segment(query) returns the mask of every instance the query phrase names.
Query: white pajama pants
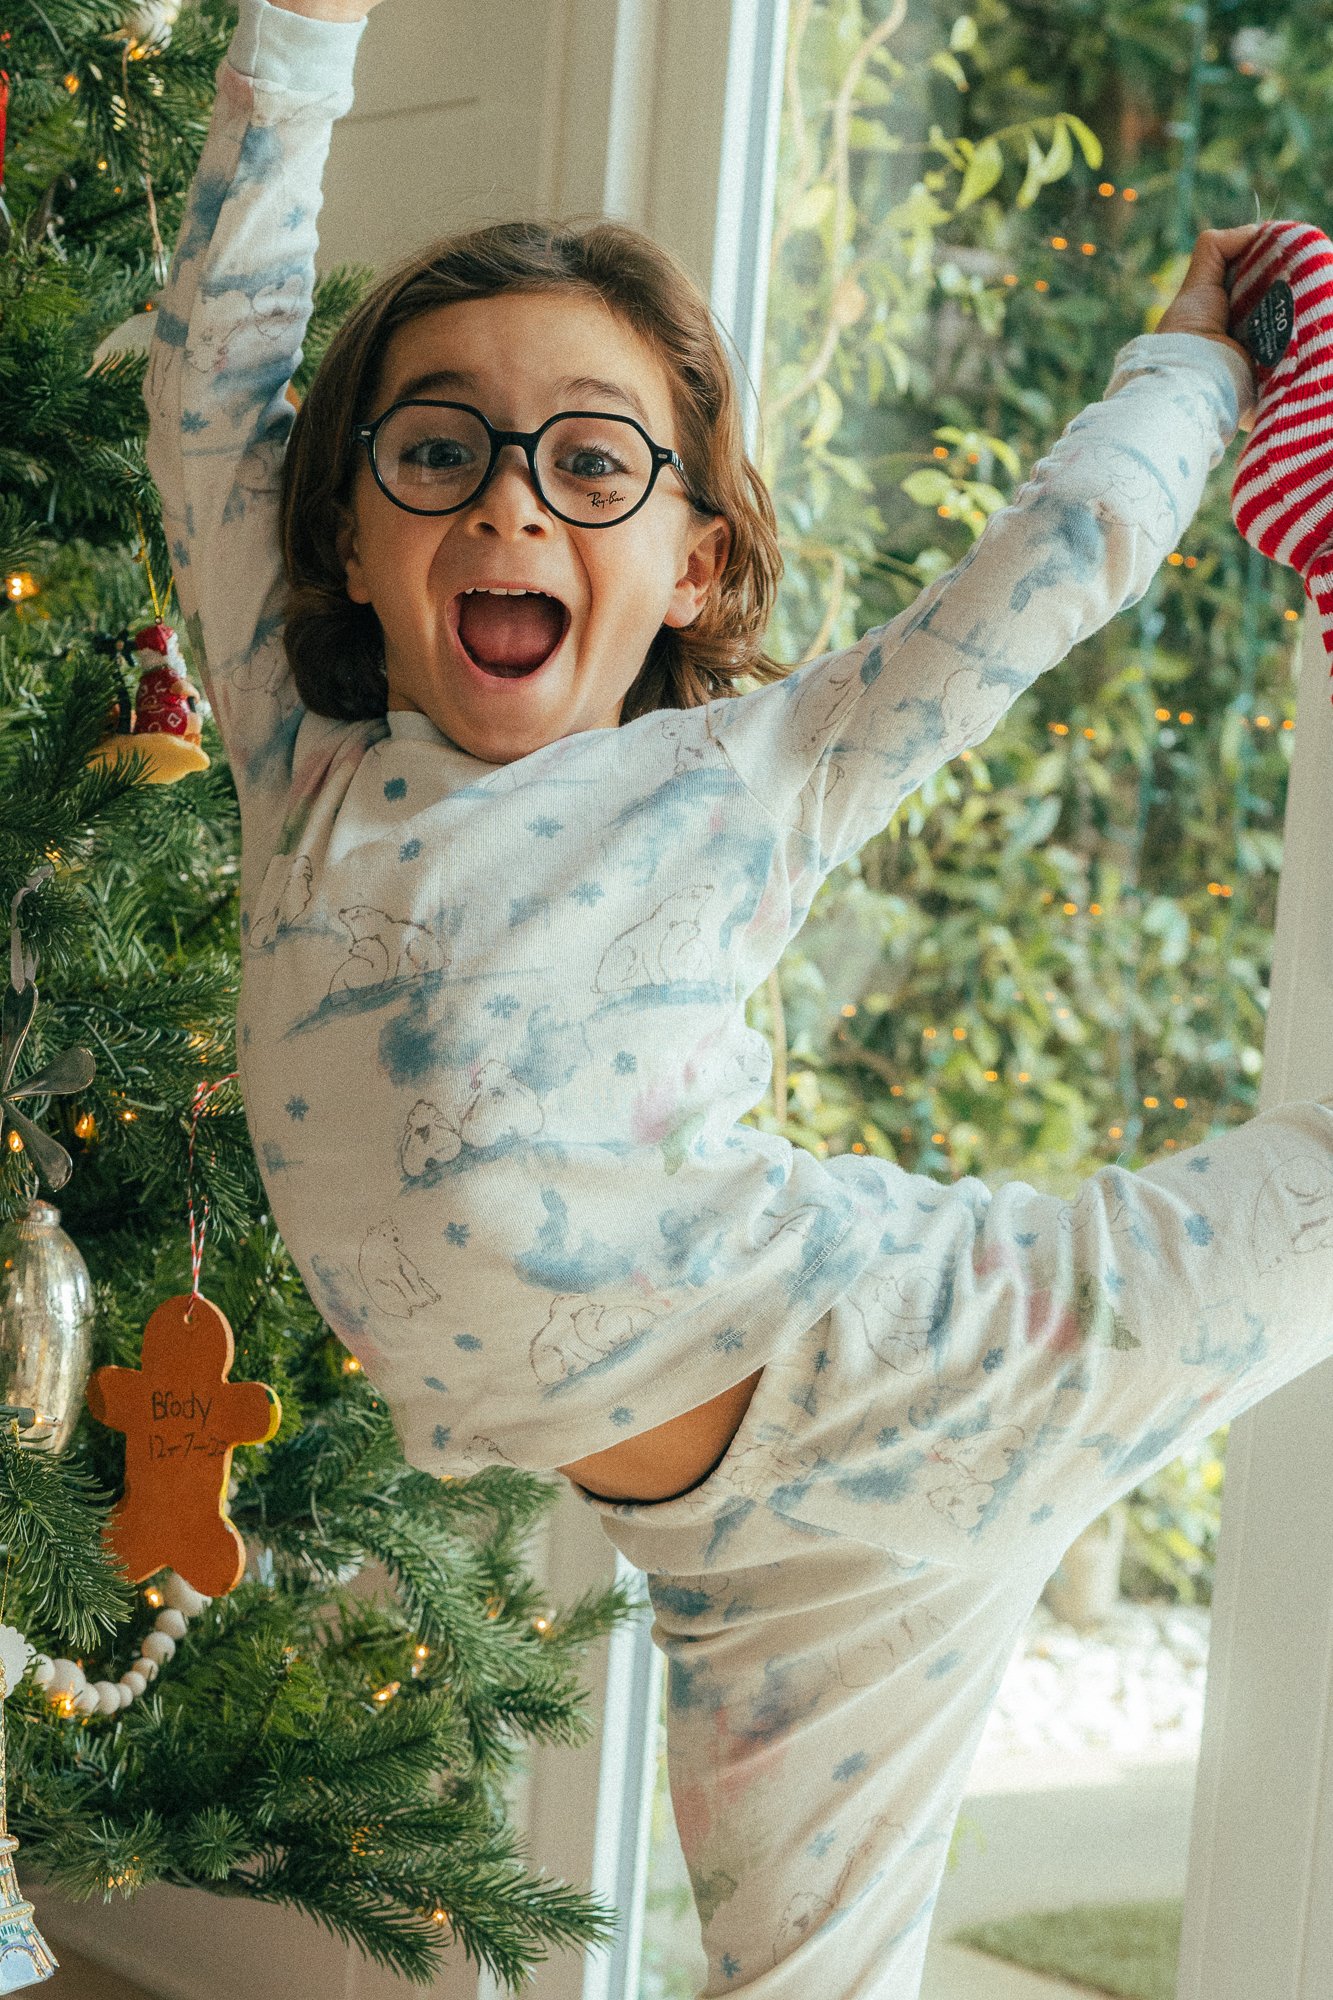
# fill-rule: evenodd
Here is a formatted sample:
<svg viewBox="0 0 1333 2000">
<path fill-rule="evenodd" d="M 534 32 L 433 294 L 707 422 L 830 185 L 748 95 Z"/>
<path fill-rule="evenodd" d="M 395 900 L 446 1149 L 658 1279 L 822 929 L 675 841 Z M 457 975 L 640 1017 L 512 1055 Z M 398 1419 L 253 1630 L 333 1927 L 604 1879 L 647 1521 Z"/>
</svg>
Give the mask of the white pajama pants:
<svg viewBox="0 0 1333 2000">
<path fill-rule="evenodd" d="M 770 1358 L 731 1448 L 701 1484 L 664 1503 L 613 1503 L 585 1493 L 614 1545 L 647 1574 L 655 1641 L 669 1660 L 667 1744 L 673 1803 L 710 1968 L 704 1994 L 772 2000 L 916 2000 L 931 1917 L 973 1755 L 1003 1675 L 1044 1584 L 1074 1537 L 1113 1502 L 1214 1429 L 1333 1353 L 1333 1110 L 1310 1103 L 1287 1106 L 1138 1173 L 1103 1168 L 1068 1202 L 1013 1182 L 992 1195 L 974 1179 L 948 1187 L 881 1162 L 885 1227 L 878 1258 L 824 1317 Z"/>
</svg>

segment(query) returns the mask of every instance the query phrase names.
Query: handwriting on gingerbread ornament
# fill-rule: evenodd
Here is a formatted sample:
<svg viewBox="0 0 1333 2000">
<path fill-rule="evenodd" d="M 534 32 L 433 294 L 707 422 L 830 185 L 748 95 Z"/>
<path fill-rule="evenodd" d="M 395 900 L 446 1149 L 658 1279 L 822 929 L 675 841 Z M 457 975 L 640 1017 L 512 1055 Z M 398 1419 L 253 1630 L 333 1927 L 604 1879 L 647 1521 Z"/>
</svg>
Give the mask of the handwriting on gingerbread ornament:
<svg viewBox="0 0 1333 2000">
<path fill-rule="evenodd" d="M 95 1371 L 88 1388 L 88 1406 L 97 1419 L 126 1433 L 125 1490 L 109 1521 L 108 1538 L 128 1578 L 135 1583 L 169 1565 L 198 1591 L 210 1597 L 227 1594 L 245 1573 L 245 1544 L 228 1515 L 226 1490 L 234 1446 L 268 1442 L 282 1418 L 279 1400 L 265 1384 L 228 1381 L 235 1348 L 231 1327 L 218 1308 L 199 1294 L 168 1299 L 156 1308 L 145 1327 L 140 1369 L 107 1366 Z"/>
</svg>

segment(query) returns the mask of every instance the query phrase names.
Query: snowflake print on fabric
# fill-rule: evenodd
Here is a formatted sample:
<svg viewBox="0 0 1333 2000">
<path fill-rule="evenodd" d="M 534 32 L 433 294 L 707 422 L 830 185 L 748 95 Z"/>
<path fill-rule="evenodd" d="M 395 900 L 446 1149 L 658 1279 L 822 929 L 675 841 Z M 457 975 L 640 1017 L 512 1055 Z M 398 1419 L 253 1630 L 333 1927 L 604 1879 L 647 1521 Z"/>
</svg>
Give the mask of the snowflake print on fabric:
<svg viewBox="0 0 1333 2000">
<path fill-rule="evenodd" d="M 386 800 L 392 802 L 400 801 L 407 796 L 408 788 L 406 778 L 396 777 L 386 781 L 383 786 L 383 794 Z"/>
</svg>

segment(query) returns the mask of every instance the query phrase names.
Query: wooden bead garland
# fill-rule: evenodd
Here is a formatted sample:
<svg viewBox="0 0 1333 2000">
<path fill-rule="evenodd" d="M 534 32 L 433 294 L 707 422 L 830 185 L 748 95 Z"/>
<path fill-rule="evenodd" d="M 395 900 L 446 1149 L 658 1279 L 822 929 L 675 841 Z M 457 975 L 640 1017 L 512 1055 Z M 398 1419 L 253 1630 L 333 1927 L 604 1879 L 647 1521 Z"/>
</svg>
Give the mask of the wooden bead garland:
<svg viewBox="0 0 1333 2000">
<path fill-rule="evenodd" d="M 212 1602 L 174 1572 L 168 1572 L 160 1588 L 164 1603 L 142 1645 L 141 1652 L 118 1682 L 103 1680 L 90 1684 L 76 1661 L 36 1654 L 31 1671 L 34 1683 L 46 1691 L 53 1706 L 59 1706 L 66 1715 L 112 1715 L 129 1706 L 157 1676 L 160 1667 L 174 1656 L 177 1641 L 184 1637 L 189 1621 Z"/>
</svg>

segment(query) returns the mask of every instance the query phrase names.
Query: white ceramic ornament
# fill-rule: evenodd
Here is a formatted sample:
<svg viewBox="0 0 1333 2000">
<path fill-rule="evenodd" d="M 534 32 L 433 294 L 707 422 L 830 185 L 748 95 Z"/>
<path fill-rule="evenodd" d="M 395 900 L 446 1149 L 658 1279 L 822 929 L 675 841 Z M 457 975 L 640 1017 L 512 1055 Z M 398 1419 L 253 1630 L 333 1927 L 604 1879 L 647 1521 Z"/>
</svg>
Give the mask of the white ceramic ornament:
<svg viewBox="0 0 1333 2000">
<path fill-rule="evenodd" d="M 12 1692 L 34 1657 L 34 1650 L 21 1632 L 11 1625 L 0 1623 L 0 1673 L 3 1677 L 3 1685 L 0 1689 L 0 1700 Z"/>
</svg>

